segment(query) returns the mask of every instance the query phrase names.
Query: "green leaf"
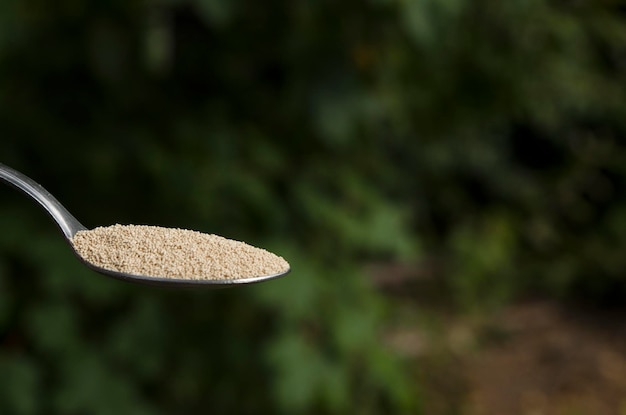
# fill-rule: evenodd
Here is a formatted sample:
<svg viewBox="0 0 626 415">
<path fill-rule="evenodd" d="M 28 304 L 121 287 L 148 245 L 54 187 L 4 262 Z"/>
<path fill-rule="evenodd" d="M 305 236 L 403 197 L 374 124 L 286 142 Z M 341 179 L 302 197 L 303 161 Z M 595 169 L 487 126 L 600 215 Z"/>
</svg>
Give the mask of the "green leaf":
<svg viewBox="0 0 626 415">
<path fill-rule="evenodd" d="M 36 362 L 24 356 L 17 356 L 2 353 L 0 356 L 0 372 L 2 375 L 0 378 L 0 412 L 9 414 L 22 415 L 36 414 L 41 413 L 41 400 L 37 398 L 42 396 L 40 373 Z"/>
</svg>

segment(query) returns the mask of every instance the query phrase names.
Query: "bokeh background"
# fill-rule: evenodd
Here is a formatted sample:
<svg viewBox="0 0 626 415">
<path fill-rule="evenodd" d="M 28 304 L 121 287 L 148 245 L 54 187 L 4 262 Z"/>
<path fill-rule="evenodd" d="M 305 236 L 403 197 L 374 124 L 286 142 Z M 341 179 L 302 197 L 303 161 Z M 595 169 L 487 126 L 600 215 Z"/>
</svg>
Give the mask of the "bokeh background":
<svg viewBox="0 0 626 415">
<path fill-rule="evenodd" d="M 619 1 L 477 0 L 264 0 L 3 0 L 0 4 L 0 161 L 39 181 L 88 227 L 130 223 L 189 228 L 242 240 L 271 250 L 290 260 L 293 271 L 288 277 L 256 286 L 217 291 L 156 289 L 108 279 L 86 270 L 72 255 L 52 221 L 33 203 L 7 186 L 0 189 L 0 408 L 2 414 L 368 414 L 624 413 L 626 406 L 626 344 L 623 305 L 626 298 L 626 150 L 626 9 Z"/>
</svg>

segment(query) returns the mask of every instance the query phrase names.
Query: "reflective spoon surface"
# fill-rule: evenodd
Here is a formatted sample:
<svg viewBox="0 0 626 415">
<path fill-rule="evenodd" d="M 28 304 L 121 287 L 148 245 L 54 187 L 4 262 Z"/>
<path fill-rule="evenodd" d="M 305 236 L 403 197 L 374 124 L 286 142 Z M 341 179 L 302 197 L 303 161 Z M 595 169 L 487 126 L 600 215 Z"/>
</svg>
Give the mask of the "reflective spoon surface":
<svg viewBox="0 0 626 415">
<path fill-rule="evenodd" d="M 5 165 L 0 162 L 0 180 L 18 189 L 39 203 L 47 212 L 57 224 L 64 236 L 66 241 L 78 259 L 89 268 L 101 274 L 118 279 L 139 283 L 164 286 L 204 286 L 210 288 L 221 288 L 239 285 L 255 283 L 272 279 L 286 275 L 290 269 L 282 273 L 269 275 L 262 275 L 249 278 L 221 280 L 202 280 L 186 279 L 164 278 L 152 276 L 128 274 L 99 267 L 85 260 L 74 248 L 71 241 L 76 233 L 88 229 L 83 225 L 53 196 L 42 186 L 27 176 Z"/>
</svg>

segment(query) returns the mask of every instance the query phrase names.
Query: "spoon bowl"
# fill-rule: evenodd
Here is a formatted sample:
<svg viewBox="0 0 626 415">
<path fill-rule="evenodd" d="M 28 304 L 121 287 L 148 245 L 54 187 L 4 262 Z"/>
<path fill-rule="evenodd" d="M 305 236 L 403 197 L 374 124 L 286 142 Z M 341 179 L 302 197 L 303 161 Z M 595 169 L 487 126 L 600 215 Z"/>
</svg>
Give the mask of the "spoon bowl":
<svg viewBox="0 0 626 415">
<path fill-rule="evenodd" d="M 192 287 L 223 288 L 256 283 L 277 278 L 285 275 L 291 270 L 287 268 L 284 272 L 267 275 L 260 275 L 247 278 L 221 279 L 194 279 L 163 277 L 144 275 L 137 275 L 104 268 L 87 261 L 77 252 L 72 243 L 72 238 L 80 231 L 89 230 L 83 225 L 53 196 L 41 185 L 25 175 L 5 165 L 0 162 L 0 180 L 23 192 L 42 206 L 55 222 L 60 229 L 66 241 L 77 258 L 90 269 L 101 274 L 114 278 L 131 282 L 151 285 L 171 287 Z"/>
</svg>

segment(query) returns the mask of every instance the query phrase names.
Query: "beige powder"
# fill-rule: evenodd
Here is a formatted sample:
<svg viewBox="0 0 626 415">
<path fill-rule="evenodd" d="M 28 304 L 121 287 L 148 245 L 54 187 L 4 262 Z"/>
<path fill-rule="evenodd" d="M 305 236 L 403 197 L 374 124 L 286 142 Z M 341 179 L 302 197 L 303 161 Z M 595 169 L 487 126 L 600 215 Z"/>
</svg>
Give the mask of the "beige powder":
<svg viewBox="0 0 626 415">
<path fill-rule="evenodd" d="M 118 225 L 99 227 L 92 230 L 80 231 L 72 238 L 72 244 L 80 256 L 89 263 L 105 269 L 129 274 L 178 279 L 208 280 L 241 279 L 279 274 L 289 270 L 289 264 L 281 257 L 262 249 L 251 246 L 245 243 L 210 234 L 189 230 L 139 225 Z"/>
</svg>

